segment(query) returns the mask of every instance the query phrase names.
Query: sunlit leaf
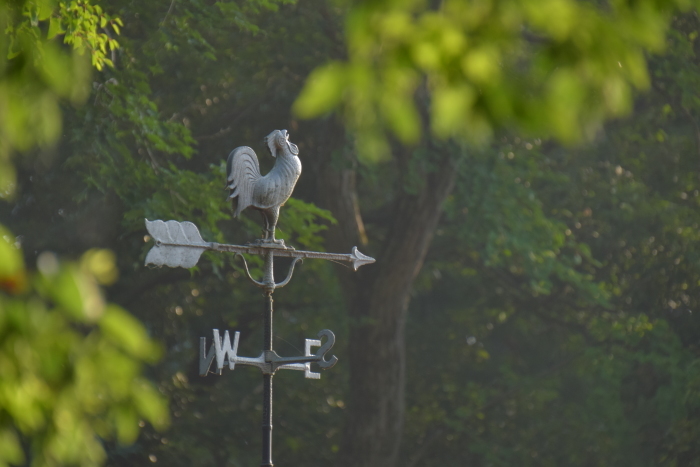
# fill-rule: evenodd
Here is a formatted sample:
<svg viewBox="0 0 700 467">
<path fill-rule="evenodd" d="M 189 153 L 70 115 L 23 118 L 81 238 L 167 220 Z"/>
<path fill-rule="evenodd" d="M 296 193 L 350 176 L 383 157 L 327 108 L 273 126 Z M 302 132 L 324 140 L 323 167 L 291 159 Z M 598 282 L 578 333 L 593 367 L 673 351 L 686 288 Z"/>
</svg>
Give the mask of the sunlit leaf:
<svg viewBox="0 0 700 467">
<path fill-rule="evenodd" d="M 313 72 L 294 106 L 295 112 L 304 117 L 318 116 L 330 110 L 338 104 L 342 98 L 346 79 L 345 79 L 347 71 L 344 67 L 338 64 L 330 64 Z"/>
</svg>

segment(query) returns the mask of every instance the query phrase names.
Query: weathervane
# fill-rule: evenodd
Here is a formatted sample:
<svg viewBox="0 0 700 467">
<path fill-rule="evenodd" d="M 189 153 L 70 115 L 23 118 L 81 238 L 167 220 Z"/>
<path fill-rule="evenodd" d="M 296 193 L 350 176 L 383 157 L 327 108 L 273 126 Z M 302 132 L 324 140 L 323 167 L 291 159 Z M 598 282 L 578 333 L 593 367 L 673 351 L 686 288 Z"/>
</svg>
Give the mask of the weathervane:
<svg viewBox="0 0 700 467">
<path fill-rule="evenodd" d="M 256 286 L 264 290 L 265 300 L 263 352 L 257 357 L 242 357 L 237 355 L 240 332 L 234 332 L 233 344 L 227 330 L 221 338 L 218 328 L 213 330 L 213 342 L 207 352 L 206 338 L 200 338 L 199 374 L 206 377 L 216 359 L 216 373 L 220 374 L 226 365 L 233 371 L 236 364 L 259 367 L 263 375 L 262 467 L 272 467 L 272 378 L 277 370 L 285 369 L 303 371 L 306 378 L 320 379 L 320 373 L 310 371 L 312 362 L 324 370 L 333 367 L 338 360 L 335 356 L 325 359 L 335 342 L 335 334 L 326 329 L 319 332 L 316 339 L 305 339 L 305 356 L 281 357 L 273 349 L 273 292 L 290 282 L 297 261 L 307 258 L 350 262 L 355 270 L 363 265 L 373 263 L 374 259 L 361 253 L 354 246 L 350 254 L 298 251 L 275 238 L 275 230 L 281 206 L 288 200 L 301 173 L 301 163 L 298 157 L 298 147 L 289 141 L 287 130 L 275 130 L 264 139 L 276 164 L 266 176 L 261 175 L 257 156 L 250 147 L 239 147 L 230 153 L 227 163 L 227 188 L 231 191 L 230 198 L 237 201 L 234 218 L 249 206 L 261 212 L 264 222 L 262 238 L 242 246 L 205 242 L 192 222 L 145 220 L 148 231 L 156 244 L 147 254 L 146 265 L 192 268 L 205 250 L 234 253 L 242 258 L 247 277 Z M 257 281 L 251 276 L 243 253 L 264 256 L 263 280 Z M 275 284 L 273 270 L 275 256 L 293 258 L 286 277 L 282 282 Z M 313 354 L 312 347 L 319 347 Z"/>
</svg>

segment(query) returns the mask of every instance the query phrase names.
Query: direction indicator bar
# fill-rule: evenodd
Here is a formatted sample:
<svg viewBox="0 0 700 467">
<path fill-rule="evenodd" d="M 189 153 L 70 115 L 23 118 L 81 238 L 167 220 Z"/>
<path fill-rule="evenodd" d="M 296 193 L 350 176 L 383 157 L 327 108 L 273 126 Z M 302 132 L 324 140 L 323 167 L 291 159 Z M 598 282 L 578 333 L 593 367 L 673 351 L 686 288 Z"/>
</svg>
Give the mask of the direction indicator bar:
<svg viewBox="0 0 700 467">
<path fill-rule="evenodd" d="M 161 220 L 150 221 L 145 219 L 146 228 L 156 243 L 147 255 L 145 263 L 149 265 L 190 268 L 196 265 L 202 253 L 207 250 L 244 254 L 265 255 L 271 253 L 275 256 L 304 259 L 321 259 L 351 263 L 354 270 L 364 265 L 374 263 L 375 259 L 361 253 L 357 247 L 353 247 L 350 254 L 305 251 L 265 244 L 235 245 L 217 243 L 204 241 L 196 225 L 190 222 L 180 222 L 172 220 L 165 222 Z"/>
<path fill-rule="evenodd" d="M 240 333 L 235 331 L 232 345 L 228 330 L 221 339 L 219 329 L 213 329 L 213 341 L 207 353 L 206 337 L 200 337 L 199 375 L 206 376 L 211 370 L 211 365 L 215 362 L 215 372 L 220 374 L 227 364 L 230 370 L 234 370 L 236 364 L 253 366 L 257 367 L 265 374 L 272 375 L 279 369 L 301 370 L 305 372 L 305 377 L 311 379 L 320 379 L 320 374 L 311 372 L 311 363 L 316 363 L 324 370 L 334 367 L 338 359 L 334 356 L 327 360 L 325 358 L 326 354 L 333 346 L 335 342 L 335 335 L 328 329 L 323 330 L 318 333 L 318 339 L 305 339 L 305 355 L 296 357 L 281 357 L 273 350 L 265 350 L 259 357 L 242 357 L 237 354 Z M 311 347 L 320 347 L 315 353 L 311 353 Z M 326 342 L 322 344 L 321 337 L 326 337 Z"/>
</svg>

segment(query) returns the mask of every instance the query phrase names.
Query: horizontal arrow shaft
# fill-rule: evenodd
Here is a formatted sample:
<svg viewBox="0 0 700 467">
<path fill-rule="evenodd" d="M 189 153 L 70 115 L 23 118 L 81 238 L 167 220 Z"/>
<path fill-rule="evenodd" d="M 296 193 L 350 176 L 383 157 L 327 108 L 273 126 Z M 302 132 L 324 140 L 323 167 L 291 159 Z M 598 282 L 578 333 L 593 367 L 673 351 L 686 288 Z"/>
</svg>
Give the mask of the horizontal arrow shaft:
<svg viewBox="0 0 700 467">
<path fill-rule="evenodd" d="M 353 262 L 355 259 L 352 254 L 343 254 L 297 250 L 289 249 L 267 248 L 255 246 L 245 246 L 211 243 L 210 249 L 223 252 L 231 252 L 252 254 L 263 255 L 271 251 L 274 256 L 307 259 L 320 259 Z M 371 262 L 375 262 L 373 258 Z"/>
<path fill-rule="evenodd" d="M 173 243 L 160 241 L 156 243 L 156 247 L 171 247 L 213 250 L 218 252 L 241 253 L 249 254 L 264 255 L 271 252 L 274 256 L 283 257 L 309 259 L 320 259 L 336 261 L 341 261 L 353 263 L 355 271 L 362 265 L 374 263 L 375 259 L 364 255 L 355 249 L 351 254 L 330 253 L 278 248 L 269 248 L 257 246 L 222 244 L 213 242 L 191 243 Z"/>
<path fill-rule="evenodd" d="M 205 250 L 262 255 L 266 255 L 270 253 L 274 256 L 304 259 L 308 258 L 350 262 L 355 270 L 364 265 L 374 263 L 375 259 L 360 253 L 355 246 L 350 254 L 345 254 L 305 251 L 300 251 L 271 243 L 267 244 L 231 245 L 204 241 L 197 227 L 189 221 L 180 222 L 172 220 L 165 222 L 161 220 L 150 221 L 145 220 L 147 230 L 155 241 L 155 245 L 149 252 L 146 258 L 146 264 L 152 264 L 158 266 L 166 265 L 172 267 L 180 267 L 190 268 L 196 265 L 201 254 Z"/>
</svg>

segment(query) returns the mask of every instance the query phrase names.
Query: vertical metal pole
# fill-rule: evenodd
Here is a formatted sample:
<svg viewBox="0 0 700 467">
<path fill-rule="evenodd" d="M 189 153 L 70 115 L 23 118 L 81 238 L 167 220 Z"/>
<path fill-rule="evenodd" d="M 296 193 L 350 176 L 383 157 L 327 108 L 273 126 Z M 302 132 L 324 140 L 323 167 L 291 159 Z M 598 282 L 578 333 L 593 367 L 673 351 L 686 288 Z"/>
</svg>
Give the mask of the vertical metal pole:
<svg viewBox="0 0 700 467">
<path fill-rule="evenodd" d="M 272 427 L 272 374 L 263 374 L 263 381 L 264 385 L 263 396 L 262 435 L 262 458 L 261 467 L 272 467 Z M 266 285 L 264 293 L 266 298 L 264 317 L 264 350 L 269 351 L 273 350 L 273 335 L 272 331 L 273 319 L 273 303 L 272 294 L 274 290 L 273 259 L 274 256 L 272 252 L 266 252 L 265 261 L 264 282 Z"/>
</svg>

